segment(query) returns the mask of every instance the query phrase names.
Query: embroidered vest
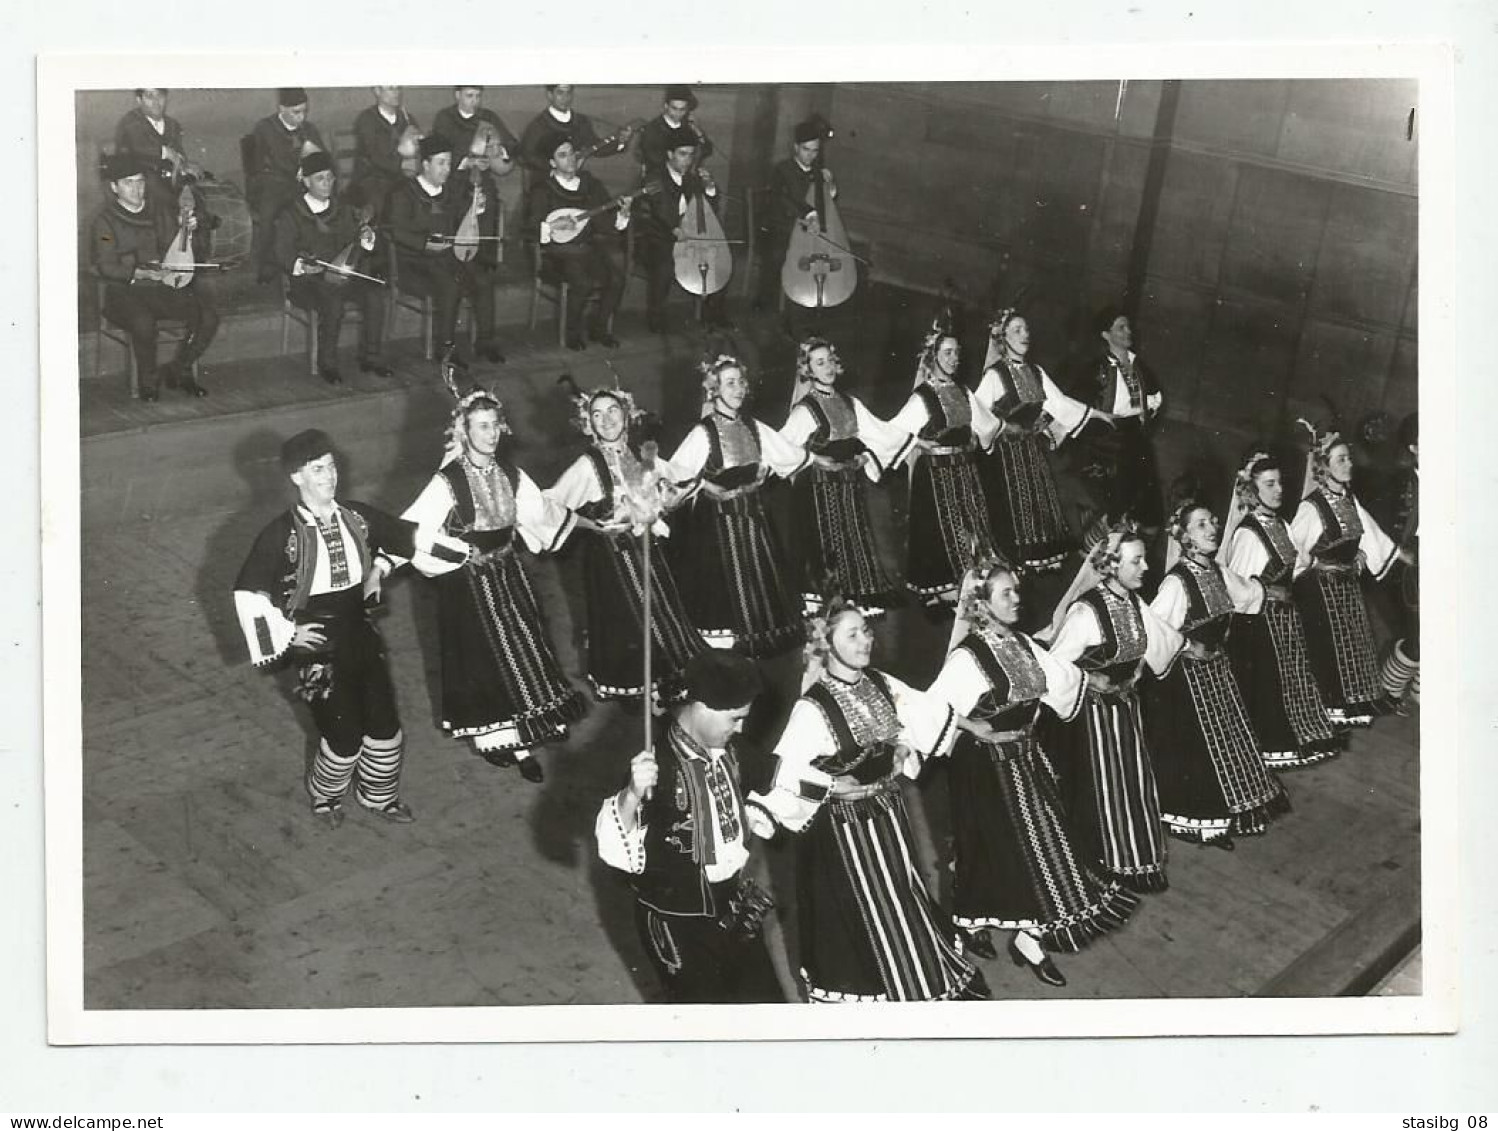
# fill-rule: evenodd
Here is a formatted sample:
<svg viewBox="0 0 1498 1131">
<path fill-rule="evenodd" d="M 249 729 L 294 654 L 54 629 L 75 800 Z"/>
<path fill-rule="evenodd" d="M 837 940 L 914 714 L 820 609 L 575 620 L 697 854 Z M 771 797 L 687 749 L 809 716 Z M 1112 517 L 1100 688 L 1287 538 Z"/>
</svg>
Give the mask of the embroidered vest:
<svg viewBox="0 0 1498 1131">
<path fill-rule="evenodd" d="M 1215 565 L 1205 566 L 1184 558 L 1168 572 L 1183 583 L 1188 599 L 1187 614 L 1180 631 L 1187 637 L 1213 648 L 1219 647 L 1228 632 L 1233 605 L 1220 570 Z"/>
<path fill-rule="evenodd" d="M 759 474 L 760 464 L 760 448 L 757 428 L 752 420 L 742 419 L 728 420 L 715 413 L 701 422 L 706 429 L 709 441 L 709 455 L 703 474 L 720 487 L 730 489 L 752 483 Z"/>
<path fill-rule="evenodd" d="M 814 390 L 800 402 L 808 407 L 817 422 L 817 428 L 806 445 L 811 451 L 829 458 L 844 461 L 852 459 L 865 449 L 858 436 L 857 419 L 851 399 L 844 394 L 835 391 L 827 395 L 820 395 Z"/>
<path fill-rule="evenodd" d="M 926 382 L 916 387 L 925 404 L 930 418 L 920 432 L 920 438 L 946 446 L 965 445 L 971 438 L 972 412 L 966 389 L 954 382 L 945 381 L 940 383 Z"/>
<path fill-rule="evenodd" d="M 1127 680 L 1134 675 L 1147 649 L 1147 638 L 1137 594 L 1131 592 L 1125 597 L 1120 597 L 1104 586 L 1100 585 L 1077 598 L 1079 602 L 1086 603 L 1094 613 L 1104 641 L 1085 650 L 1076 662 L 1083 671 L 1099 671 L 1116 682 Z"/>
<path fill-rule="evenodd" d="M 818 707 L 835 739 L 836 750 L 833 756 L 820 758 L 813 762 L 814 767 L 829 774 L 852 777 L 861 784 L 870 784 L 890 777 L 894 772 L 894 748 L 901 728 L 890 688 L 883 674 L 869 668 L 864 678 L 850 685 L 826 674 L 807 690 L 805 698 Z"/>
<path fill-rule="evenodd" d="M 1297 554 L 1289 533 L 1288 525 L 1279 517 L 1248 513 L 1241 524 L 1255 535 L 1265 550 L 1269 559 L 1260 571 L 1259 577 L 1266 585 L 1287 585 L 1290 581 Z"/>
<path fill-rule="evenodd" d="M 971 716 L 986 721 L 997 730 L 1021 730 L 1032 724 L 1040 710 L 1040 698 L 1048 690 L 1045 676 L 1027 642 L 1020 635 L 1002 636 L 982 630 L 968 636 L 959 646 L 969 652 L 990 685 L 990 690 L 982 694 Z"/>
<path fill-rule="evenodd" d="M 1322 561 L 1342 565 L 1350 565 L 1356 556 L 1363 532 L 1362 523 L 1357 511 L 1354 495 L 1349 491 L 1339 496 L 1330 494 L 1323 488 L 1317 488 L 1308 498 L 1320 515 L 1323 527 L 1322 533 L 1311 551 L 1313 556 Z"/>
</svg>

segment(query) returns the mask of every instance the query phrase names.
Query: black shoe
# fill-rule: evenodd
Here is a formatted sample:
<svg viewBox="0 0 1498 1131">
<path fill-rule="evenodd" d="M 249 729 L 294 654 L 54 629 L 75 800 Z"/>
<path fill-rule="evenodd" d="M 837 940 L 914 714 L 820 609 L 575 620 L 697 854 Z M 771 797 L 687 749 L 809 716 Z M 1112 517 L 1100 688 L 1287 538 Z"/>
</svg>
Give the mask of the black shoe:
<svg viewBox="0 0 1498 1131">
<path fill-rule="evenodd" d="M 359 364 L 361 373 L 373 374 L 378 377 L 389 379 L 395 376 L 394 370 L 379 359 L 362 359 Z"/>
<path fill-rule="evenodd" d="M 139 390 L 139 400 L 144 403 L 154 403 L 159 401 L 159 390 L 152 388 L 143 388 Z"/>
<path fill-rule="evenodd" d="M 958 996 L 958 1000 L 975 1000 L 982 1001 L 991 999 L 991 990 L 981 972 L 975 969 L 970 980 Z"/>
<path fill-rule="evenodd" d="M 341 385 L 343 382 L 343 377 L 337 368 L 332 366 L 327 366 L 323 367 L 319 367 L 319 374 L 326 383 L 333 386 Z"/>
<path fill-rule="evenodd" d="M 616 348 L 620 345 L 620 341 L 612 334 L 605 329 L 601 332 L 596 332 L 591 335 L 592 341 L 611 349 Z"/>
<path fill-rule="evenodd" d="M 1203 841 L 1204 845 L 1226 851 L 1235 851 L 1235 843 L 1233 839 L 1230 835 L 1226 835 L 1213 838 L 1209 838 Z"/>
<path fill-rule="evenodd" d="M 206 389 L 200 385 L 190 376 L 185 376 L 178 387 L 183 392 L 189 396 L 196 398 L 201 398 L 206 397 L 208 393 Z"/>
<path fill-rule="evenodd" d="M 997 952 L 992 942 L 990 932 L 985 929 L 974 930 L 958 927 L 957 931 L 958 939 L 966 952 L 986 960 L 997 959 Z"/>
<path fill-rule="evenodd" d="M 477 348 L 477 354 L 492 364 L 503 364 L 507 360 L 504 354 L 495 343 L 482 343 Z"/>
<path fill-rule="evenodd" d="M 519 772 L 527 781 L 538 784 L 544 781 L 544 770 L 535 755 L 524 759 L 519 759 Z"/>
<path fill-rule="evenodd" d="M 480 756 L 491 765 L 501 768 L 510 768 L 516 766 L 517 759 L 513 751 L 503 750 L 501 751 L 480 751 Z"/>
<path fill-rule="evenodd" d="M 587 349 L 587 343 L 580 337 L 569 337 L 566 342 L 566 348 L 573 351 L 582 351 Z"/>
<path fill-rule="evenodd" d="M 1038 981 L 1054 987 L 1062 987 L 1067 984 L 1065 978 L 1054 964 L 1048 955 L 1042 957 L 1040 963 L 1032 963 L 1019 949 L 1015 938 L 1011 937 L 1008 949 L 1009 958 L 1017 966 L 1027 966 Z"/>
</svg>

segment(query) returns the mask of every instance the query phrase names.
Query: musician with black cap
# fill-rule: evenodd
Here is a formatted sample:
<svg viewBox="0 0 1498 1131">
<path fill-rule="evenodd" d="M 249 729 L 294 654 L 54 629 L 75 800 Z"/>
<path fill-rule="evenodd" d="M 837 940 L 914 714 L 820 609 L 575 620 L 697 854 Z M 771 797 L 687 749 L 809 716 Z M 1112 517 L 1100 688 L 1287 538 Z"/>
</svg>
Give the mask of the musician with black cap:
<svg viewBox="0 0 1498 1131">
<path fill-rule="evenodd" d="M 626 280 L 622 242 L 618 234 L 628 226 L 633 197 L 626 195 L 613 202 L 600 180 L 579 167 L 578 152 L 569 134 L 551 134 L 539 147 L 547 154 L 549 174 L 531 184 L 526 201 L 527 228 L 539 236 L 544 266 L 556 272 L 568 285 L 568 349 L 584 350 L 582 313 L 590 300 L 596 303 L 589 329 L 591 339 L 611 348 L 619 344 L 610 329 L 610 322 L 621 300 Z M 579 219 L 579 214 L 592 211 L 601 213 L 589 219 Z M 607 214 L 610 203 L 617 204 L 617 211 Z"/>
<path fill-rule="evenodd" d="M 472 205 L 478 209 L 481 231 L 494 229 L 486 220 L 499 206 L 490 193 L 466 178 L 452 179 L 454 148 L 451 140 L 438 133 L 420 140 L 418 175 L 400 182 L 389 195 L 386 208 L 386 220 L 395 249 L 401 290 L 433 298 L 433 333 L 441 354 L 460 367 L 466 365 L 456 350 L 455 339 L 459 302 L 468 297 L 477 329 L 476 353 L 494 364 L 506 360 L 495 338 L 493 259 L 483 255 L 468 260 L 456 256 L 454 237 Z"/>
<path fill-rule="evenodd" d="M 600 857 L 606 864 L 629 875 L 636 897 L 636 927 L 669 1001 L 676 1003 L 784 1001 L 761 936 L 762 920 L 773 904 L 745 874 L 752 836 L 772 836 L 774 824 L 760 800 L 771 788 L 777 760 L 745 743 L 739 735 L 752 703 L 764 687 L 761 672 L 751 660 L 735 652 L 711 650 L 694 656 L 685 670 L 687 701 L 674 709 L 658 740 L 656 752 L 640 752 L 631 762 L 629 784 L 602 804 L 594 826 Z"/>
<path fill-rule="evenodd" d="M 694 138 L 684 129 L 683 136 L 672 140 L 662 164 L 646 184 L 655 187 L 639 200 L 636 210 L 639 221 L 636 249 L 646 269 L 647 289 L 647 325 L 652 332 L 666 332 L 665 306 L 676 278 L 675 252 L 684 217 L 690 202 L 700 195 L 716 215 L 721 205 L 719 189 L 708 170 L 700 166 L 700 151 Z M 724 291 L 720 290 L 703 298 L 702 318 L 708 328 L 728 328 Z"/>
<path fill-rule="evenodd" d="M 277 96 L 277 112 L 257 122 L 252 133 L 246 171 L 246 198 L 253 217 L 251 257 L 260 283 L 271 282 L 279 276 L 272 252 L 272 234 L 275 216 L 301 193 L 298 177 L 300 162 L 312 150 L 327 150 L 317 126 L 307 120 L 308 97 L 304 88 L 279 88 Z"/>
<path fill-rule="evenodd" d="M 400 796 L 403 736 L 382 640 L 367 615 L 367 607 L 378 602 L 384 577 L 417 551 L 417 527 L 364 503 L 336 499 L 339 475 L 332 442 L 326 433 L 313 429 L 296 434 L 282 445 L 280 464 L 298 493 L 298 503 L 261 530 L 233 585 L 236 614 L 253 663 L 260 668 L 288 662 L 297 668 L 296 696 L 308 705 L 320 740 L 305 782 L 315 818 L 333 829 L 343 822 L 342 802 L 357 775 L 354 796 L 359 805 L 388 821 L 405 825 L 415 818 Z M 427 554 L 451 560 L 454 569 L 467 557 L 464 544 L 437 534 L 421 547 Z"/>
<path fill-rule="evenodd" d="M 831 171 L 819 163 L 825 143 L 832 133 L 821 115 L 814 115 L 794 126 L 792 155 L 775 164 L 771 177 L 766 221 L 767 244 L 760 268 L 758 304 L 763 309 L 773 308 L 777 304 L 781 283 L 781 271 L 793 228 L 799 223 L 814 231 L 818 221 L 808 197 L 819 167 L 829 196 L 836 199 L 837 188 Z"/>
<path fill-rule="evenodd" d="M 104 174 L 112 198 L 95 213 L 90 226 L 90 259 L 95 272 L 104 283 L 103 318 L 125 330 L 130 337 L 139 379 L 141 401 L 157 401 L 161 383 L 198 398 L 207 393 L 194 379 L 191 366 L 207 349 L 219 326 L 219 317 L 209 292 L 198 286 L 195 278 L 183 287 L 168 286 L 161 262 L 178 231 L 179 219 L 176 209 L 149 202 L 146 184 L 155 169 L 147 169 L 138 158 L 126 153 L 107 158 Z M 159 369 L 157 363 L 157 325 L 160 320 L 181 321 L 187 330 L 172 361 Z M 193 216 L 186 221 L 191 231 L 198 221 Z"/>
<path fill-rule="evenodd" d="M 336 363 L 339 339 L 347 302 L 352 300 L 360 309 L 359 369 L 386 378 L 394 375 L 382 356 L 386 292 L 367 256 L 376 250 L 378 236 L 364 213 L 335 196 L 336 178 L 329 154 L 319 150 L 303 158 L 299 167 L 303 193 L 280 212 L 275 221 L 273 251 L 279 267 L 289 277 L 289 296 L 295 305 L 316 312 L 319 320 L 317 367 L 324 381 L 335 386 L 343 382 Z M 340 260 L 348 248 L 365 254 Z"/>
<path fill-rule="evenodd" d="M 134 93 L 136 105 L 117 124 L 114 137 L 114 153 L 128 154 L 140 160 L 147 171 L 147 191 L 152 200 L 169 198 L 173 176 L 201 180 L 203 169 L 187 157 L 182 126 L 178 120 L 166 113 L 169 92 L 167 88 L 135 88 Z"/>
<path fill-rule="evenodd" d="M 522 135 L 520 149 L 521 162 L 534 174 L 547 174 L 553 149 L 547 145 L 556 134 L 569 138 L 578 151 L 591 150 L 590 157 L 612 157 L 627 150 L 636 131 L 632 125 L 625 126 L 599 144 L 600 137 L 590 117 L 572 109 L 576 88 L 570 84 L 550 84 L 545 87 L 547 105 L 527 126 Z"/>
<path fill-rule="evenodd" d="M 692 144 L 697 148 L 696 158 L 699 162 L 708 158 L 714 151 L 713 143 L 696 126 L 691 116 L 698 106 L 698 99 L 690 86 L 674 85 L 665 88 L 661 115 L 641 128 L 637 153 L 639 160 L 647 175 L 659 173 L 671 151 L 684 144 Z"/>
</svg>

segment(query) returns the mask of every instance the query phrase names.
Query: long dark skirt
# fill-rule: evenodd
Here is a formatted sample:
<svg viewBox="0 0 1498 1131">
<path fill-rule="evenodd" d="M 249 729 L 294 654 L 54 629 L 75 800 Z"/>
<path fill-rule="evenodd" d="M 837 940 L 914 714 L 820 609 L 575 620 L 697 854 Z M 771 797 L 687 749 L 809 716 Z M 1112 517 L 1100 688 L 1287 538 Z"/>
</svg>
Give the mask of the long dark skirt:
<svg viewBox="0 0 1498 1131">
<path fill-rule="evenodd" d="M 512 550 L 496 551 L 438 579 L 443 729 L 455 737 L 480 737 L 513 726 L 515 739 L 486 749 L 526 749 L 566 736 L 567 725 L 586 714 L 586 698 L 568 682 L 549 642 L 529 580 Z"/>
<path fill-rule="evenodd" d="M 950 455 L 923 455 L 917 460 L 911 481 L 908 524 L 908 547 L 907 588 L 924 598 L 955 598 L 960 580 L 970 564 L 970 546 L 975 536 L 983 546 L 996 548 L 977 467 L 977 455 L 969 451 Z"/>
<path fill-rule="evenodd" d="M 830 573 L 845 596 L 865 609 L 886 610 L 901 603 L 903 595 L 883 566 L 876 547 L 867 504 L 870 481 L 860 468 L 855 467 L 833 470 L 817 468 L 804 475 L 795 487 L 796 541 L 802 566 L 802 595 L 808 606 L 825 596 L 817 590 L 823 578 Z"/>
<path fill-rule="evenodd" d="M 1262 834 L 1270 820 L 1290 808 L 1283 786 L 1269 774 L 1260 757 L 1260 748 L 1225 653 L 1216 653 L 1200 661 L 1183 655 L 1166 677 L 1151 687 L 1147 700 L 1148 730 L 1164 823 L 1172 835 L 1197 842 L 1225 835 Z"/>
<path fill-rule="evenodd" d="M 1165 890 L 1169 885 L 1165 873 L 1166 849 L 1154 768 L 1144 737 L 1138 699 L 1133 691 L 1106 695 L 1088 689 L 1082 710 L 1073 721 L 1054 727 L 1056 756 L 1073 846 L 1086 862 L 1098 864 L 1104 872 L 1132 891 L 1142 893 Z"/>
<path fill-rule="evenodd" d="M 720 501 L 700 495 L 681 512 L 672 535 L 674 570 L 686 614 L 708 644 L 722 647 L 736 646 L 754 658 L 773 656 L 799 643 L 803 635 L 800 605 L 794 594 L 784 556 L 758 491 Z"/>
<path fill-rule="evenodd" d="M 605 700 L 641 696 L 643 692 L 643 538 L 589 533 L 584 550 L 584 579 L 587 596 L 588 677 L 598 698 Z M 662 541 L 653 537 L 651 551 L 652 683 L 666 701 L 678 698 L 682 674 L 689 659 L 709 647 L 687 618 Z"/>
<path fill-rule="evenodd" d="M 829 800 L 797 843 L 797 891 L 803 979 L 812 1001 L 888 1000 L 893 1001 L 944 1000 L 960 997 L 977 973 L 955 950 L 951 922 L 932 901 L 917 870 L 904 803 L 897 784 L 888 780 L 878 794 L 855 800 Z"/>
<path fill-rule="evenodd" d="M 1357 573 L 1309 568 L 1294 582 L 1294 597 L 1303 617 L 1308 657 L 1323 701 L 1333 722 L 1345 725 L 1368 725 L 1374 717 L 1374 704 L 1380 693 L 1377 662 L 1371 627 Z"/>
<path fill-rule="evenodd" d="M 954 921 L 963 928 L 1023 929 L 1035 935 L 1046 949 L 1075 953 L 1105 932 L 1123 925 L 1139 901 L 1115 881 L 1104 880 L 1075 856 L 1066 824 L 1056 771 L 1037 740 L 1029 738 L 993 746 L 963 734 L 950 757 L 949 780 L 955 850 Z"/>
<path fill-rule="evenodd" d="M 990 523 L 999 547 L 1015 562 L 1035 571 L 1059 570 L 1067 554 L 1076 548 L 1076 541 L 1066 521 L 1051 468 L 1039 437 L 1032 435 L 999 439 L 992 452 L 979 458 L 980 478 L 987 498 Z"/>
<path fill-rule="evenodd" d="M 1259 741 L 1264 762 L 1274 770 L 1302 767 L 1337 755 L 1340 745 L 1328 719 L 1309 663 L 1303 624 L 1297 607 L 1289 601 L 1267 600 L 1258 615 L 1235 615 L 1227 646 L 1240 690 Z"/>
</svg>

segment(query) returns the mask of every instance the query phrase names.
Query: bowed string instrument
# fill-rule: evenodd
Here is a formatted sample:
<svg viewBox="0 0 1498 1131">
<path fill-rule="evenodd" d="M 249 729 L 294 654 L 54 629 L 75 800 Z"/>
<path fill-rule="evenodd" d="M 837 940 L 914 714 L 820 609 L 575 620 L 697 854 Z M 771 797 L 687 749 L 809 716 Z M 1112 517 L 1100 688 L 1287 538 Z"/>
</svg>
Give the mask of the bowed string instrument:
<svg viewBox="0 0 1498 1131">
<path fill-rule="evenodd" d="M 804 200 L 811 210 L 792 230 L 782 270 L 782 288 L 787 298 L 803 307 L 820 308 L 840 305 L 852 296 L 858 281 L 857 262 L 863 261 L 850 250 L 846 230 L 828 185 L 823 151 L 820 147 L 811 169 L 811 181 Z M 833 135 L 830 125 L 824 124 L 823 143 Z"/>
</svg>

